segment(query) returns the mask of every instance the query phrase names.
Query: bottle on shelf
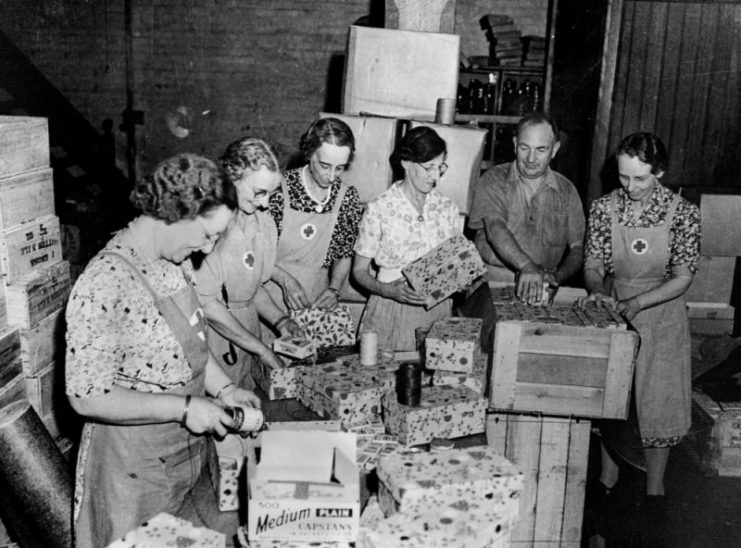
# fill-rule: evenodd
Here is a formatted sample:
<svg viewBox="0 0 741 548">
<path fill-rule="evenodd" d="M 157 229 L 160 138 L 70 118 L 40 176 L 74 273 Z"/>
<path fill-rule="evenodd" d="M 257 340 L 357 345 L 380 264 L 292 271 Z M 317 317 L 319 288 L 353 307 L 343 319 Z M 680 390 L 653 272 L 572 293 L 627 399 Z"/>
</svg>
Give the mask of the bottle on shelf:
<svg viewBox="0 0 741 548">
<path fill-rule="evenodd" d="M 501 114 L 507 115 L 516 114 L 517 112 L 516 104 L 517 96 L 517 90 L 515 81 L 511 78 L 507 78 L 503 84 L 501 104 Z"/>
<path fill-rule="evenodd" d="M 469 112 L 473 114 L 481 114 L 484 110 L 484 98 L 483 100 L 484 92 L 484 87 L 481 81 L 477 79 L 471 79 L 469 86 Z"/>
<path fill-rule="evenodd" d="M 456 110 L 458 114 L 465 114 L 469 113 L 469 91 L 467 87 L 459 83 L 458 86 L 457 91 Z"/>
<path fill-rule="evenodd" d="M 517 92 L 516 109 L 516 115 L 522 116 L 526 114 L 530 106 L 530 80 L 526 78 L 522 82 Z"/>
<path fill-rule="evenodd" d="M 540 84 L 536 81 L 532 81 L 530 88 L 530 104 L 529 111 L 539 111 L 541 108 L 541 91 Z"/>
<path fill-rule="evenodd" d="M 489 73 L 488 78 L 488 82 L 484 84 L 483 93 L 483 98 L 484 114 L 490 115 L 495 113 L 496 107 L 496 96 L 497 74 L 493 73 Z"/>
</svg>

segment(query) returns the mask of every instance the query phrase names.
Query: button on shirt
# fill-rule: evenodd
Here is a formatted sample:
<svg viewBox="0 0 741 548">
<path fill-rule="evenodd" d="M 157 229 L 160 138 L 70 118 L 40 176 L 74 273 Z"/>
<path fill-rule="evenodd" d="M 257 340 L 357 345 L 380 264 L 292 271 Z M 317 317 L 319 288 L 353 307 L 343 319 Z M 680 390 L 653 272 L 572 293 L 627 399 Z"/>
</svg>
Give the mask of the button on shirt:
<svg viewBox="0 0 741 548">
<path fill-rule="evenodd" d="M 475 240 L 476 246 L 485 262 L 494 266 L 507 268 L 486 239 L 484 222 L 503 220 L 520 247 L 535 263 L 548 270 L 553 270 L 559 265 L 567 248 L 583 245 L 585 222 L 581 201 L 575 187 L 568 179 L 549 168 L 540 184 L 535 188 L 519 179 L 515 162 L 495 166 L 487 171 L 480 179 L 474 193 L 468 227 L 476 231 Z"/>
</svg>

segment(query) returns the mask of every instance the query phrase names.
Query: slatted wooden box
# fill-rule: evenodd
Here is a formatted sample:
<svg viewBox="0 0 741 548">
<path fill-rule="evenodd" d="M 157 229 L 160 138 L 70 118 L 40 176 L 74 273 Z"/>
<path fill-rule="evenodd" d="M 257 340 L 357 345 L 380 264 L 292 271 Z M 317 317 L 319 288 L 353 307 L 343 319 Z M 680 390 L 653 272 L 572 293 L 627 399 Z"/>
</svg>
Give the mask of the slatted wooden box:
<svg viewBox="0 0 741 548">
<path fill-rule="evenodd" d="M 0 175 L 8 176 L 16 173 L 50 166 L 50 159 L 48 129 L 48 123 L 46 118 L 38 117 L 14 116 L 0 116 Z"/>
<path fill-rule="evenodd" d="M 29 274 L 61 261 L 62 257 L 60 226 L 59 219 L 53 214 L 19 225 L 0 231 L 0 268 L 7 284 L 12 284 Z"/>
<path fill-rule="evenodd" d="M 26 377 L 26 389 L 28 401 L 41 417 L 47 416 L 53 411 L 60 399 L 64 394 L 64 373 L 62 367 L 57 366 L 57 362 L 51 362 L 34 376 Z"/>
<path fill-rule="evenodd" d="M 22 373 L 21 360 L 21 347 L 19 330 L 15 328 L 5 328 L 0 333 L 0 387 L 5 386 Z"/>
<path fill-rule="evenodd" d="M 41 319 L 34 327 L 27 329 L 21 329 L 20 334 L 21 356 L 25 376 L 34 376 L 53 360 L 60 358 L 65 347 L 65 324 L 64 309 L 60 309 Z"/>
<path fill-rule="evenodd" d="M 41 217 L 45 217 L 54 214 L 54 195 L 52 171 L 49 167 L 20 173 L 10 177 L 0 177 L 0 229 L 4 230 Z"/>
<path fill-rule="evenodd" d="M 594 308 L 583 310 L 559 300 L 551 306 L 527 306 L 515 299 L 512 287 L 490 286 L 494 304 L 495 320 L 490 385 L 490 407 L 499 411 L 536 412 L 552 415 L 624 419 L 627 415 L 638 337 L 618 315 Z M 563 299 L 567 299 L 570 292 L 564 291 Z"/>
<path fill-rule="evenodd" d="M 506 413 L 495 413 L 487 415 L 487 442 L 495 450 L 513 462 L 525 476 L 524 485 L 520 498 L 519 518 L 512 533 L 511 541 L 513 546 L 524 548 L 546 546 L 577 548 L 581 545 L 581 538 L 591 425 L 590 420 Z"/>
<path fill-rule="evenodd" d="M 17 282 L 6 287 L 6 297 L 9 322 L 25 329 L 31 329 L 42 320 L 54 312 L 64 307 L 70 292 L 69 262 L 63 261 L 46 268 L 38 272 L 30 274 Z"/>
<path fill-rule="evenodd" d="M 690 459 L 694 461 L 706 475 L 741 477 L 741 402 L 725 402 L 719 404 L 702 392 L 693 392 L 692 427 L 682 445 L 686 449 Z"/>
</svg>

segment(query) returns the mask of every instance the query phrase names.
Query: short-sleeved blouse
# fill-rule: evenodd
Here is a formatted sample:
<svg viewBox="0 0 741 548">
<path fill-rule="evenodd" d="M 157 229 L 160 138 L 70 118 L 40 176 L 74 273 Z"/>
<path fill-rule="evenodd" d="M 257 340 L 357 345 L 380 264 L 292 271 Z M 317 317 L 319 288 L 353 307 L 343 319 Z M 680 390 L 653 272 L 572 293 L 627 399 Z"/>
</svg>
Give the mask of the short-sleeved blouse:
<svg viewBox="0 0 741 548">
<path fill-rule="evenodd" d="M 463 221 L 458 208 L 453 201 L 434 190 L 428 194 L 423 209 L 421 221 L 419 213 L 403 193 L 400 183 L 395 183 L 386 191 L 368 203 L 361 222 L 355 252 L 362 257 L 373 259 L 379 267 L 391 269 L 400 269 L 422 256 L 447 239 L 462 232 Z"/>
<path fill-rule="evenodd" d="M 161 392 L 173 387 L 182 386 L 191 379 L 192 371 L 180 344 L 156 307 L 151 294 L 126 264 L 114 255 L 99 255 L 91 261 L 74 286 L 66 309 L 67 331 L 66 368 L 66 393 L 74 397 L 87 397 L 101 395 L 108 392 L 115 386 L 146 392 Z M 164 296 L 171 295 L 192 283 L 192 272 L 186 263 L 181 267 L 165 260 L 147 261 L 138 256 L 134 249 L 123 243 L 119 233 L 102 250 L 113 250 L 122 254 L 138 266 L 157 294 Z"/>
<path fill-rule="evenodd" d="M 686 267 L 692 274 L 696 272 L 699 259 L 701 228 L 699 207 L 680 197 L 678 201 L 670 231 L 670 257 L 665 270 L 665 277 L 670 278 L 673 267 Z M 612 220 L 610 204 L 610 193 L 592 202 L 590 208 L 585 255 L 585 262 L 597 261 L 602 263 L 607 274 L 614 274 L 612 247 Z M 649 204 L 637 219 L 634 214 L 629 198 L 623 189 L 617 191 L 617 221 L 624 226 L 638 228 L 649 228 L 663 224 L 675 194 L 661 184 L 657 183 L 651 196 Z"/>
<path fill-rule="evenodd" d="M 329 269 L 336 260 L 352 257 L 358 231 L 358 227 L 362 213 L 357 190 L 354 186 L 349 186 L 340 205 L 337 222 L 334 228 L 326 257 L 322 266 Z M 288 190 L 289 204 L 292 209 L 304 212 L 315 213 L 316 202 L 308 195 L 301 179 L 301 173 L 304 167 L 285 171 L 284 178 Z M 284 198 L 282 192 L 276 192 L 271 195 L 269 206 L 269 211 L 275 222 L 279 237 L 282 230 L 284 207 Z M 325 214 L 331 214 L 340 188 L 340 183 L 336 182 L 331 185 L 329 198 L 324 208 Z"/>
</svg>

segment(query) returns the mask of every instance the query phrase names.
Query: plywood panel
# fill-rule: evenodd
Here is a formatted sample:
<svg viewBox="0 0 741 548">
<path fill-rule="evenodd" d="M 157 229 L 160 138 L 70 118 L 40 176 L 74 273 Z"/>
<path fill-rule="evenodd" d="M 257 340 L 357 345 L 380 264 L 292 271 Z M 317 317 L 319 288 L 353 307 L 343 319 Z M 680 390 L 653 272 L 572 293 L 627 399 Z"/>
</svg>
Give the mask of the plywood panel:
<svg viewBox="0 0 741 548">
<path fill-rule="evenodd" d="M 351 26 L 347 54 L 343 95 L 343 114 L 371 114 L 426 121 L 434 121 L 437 98 L 456 98 L 457 91 L 460 38 L 456 35 L 405 31 Z"/>
<path fill-rule="evenodd" d="M 741 195 L 719 195 L 703 194 L 700 205 L 702 221 L 702 235 L 701 250 L 704 256 L 741 256 Z"/>
</svg>

